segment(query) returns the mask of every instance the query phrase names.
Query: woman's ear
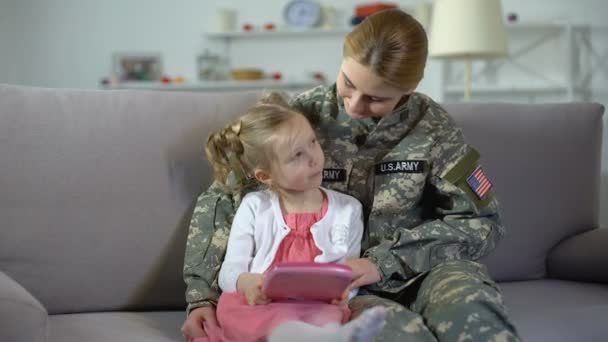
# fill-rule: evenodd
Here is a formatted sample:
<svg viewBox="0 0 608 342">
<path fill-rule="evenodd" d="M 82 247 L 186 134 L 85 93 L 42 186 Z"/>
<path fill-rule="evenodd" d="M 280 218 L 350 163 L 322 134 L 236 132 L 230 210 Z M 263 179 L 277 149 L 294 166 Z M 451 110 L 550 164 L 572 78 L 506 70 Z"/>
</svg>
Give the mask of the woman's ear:
<svg viewBox="0 0 608 342">
<path fill-rule="evenodd" d="M 255 169 L 254 174 L 255 177 L 258 182 L 265 184 L 269 186 L 271 185 L 271 179 L 269 173 L 268 174 L 265 170 L 259 169 Z"/>
</svg>

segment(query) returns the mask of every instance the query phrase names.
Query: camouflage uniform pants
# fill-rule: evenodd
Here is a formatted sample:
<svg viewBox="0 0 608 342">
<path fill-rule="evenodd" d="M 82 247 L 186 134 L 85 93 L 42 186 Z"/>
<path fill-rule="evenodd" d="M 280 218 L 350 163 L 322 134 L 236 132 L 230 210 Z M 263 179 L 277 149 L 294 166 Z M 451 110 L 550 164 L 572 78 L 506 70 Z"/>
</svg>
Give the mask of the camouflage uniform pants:
<svg viewBox="0 0 608 342">
<path fill-rule="evenodd" d="M 364 295 L 353 298 L 349 303 L 354 317 L 366 309 L 378 305 L 389 307 L 387 323 L 375 341 L 520 341 L 515 328 L 507 316 L 499 288 L 490 278 L 484 265 L 462 259 L 444 263 L 435 267 L 423 278 L 404 290 L 396 301 L 373 295 Z"/>
</svg>

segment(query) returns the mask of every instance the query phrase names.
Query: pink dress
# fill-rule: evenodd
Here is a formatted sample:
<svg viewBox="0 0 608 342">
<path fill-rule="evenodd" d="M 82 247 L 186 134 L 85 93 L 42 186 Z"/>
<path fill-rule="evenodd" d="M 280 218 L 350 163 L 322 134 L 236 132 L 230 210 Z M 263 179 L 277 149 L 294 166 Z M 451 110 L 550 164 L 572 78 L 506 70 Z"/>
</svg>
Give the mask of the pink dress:
<svg viewBox="0 0 608 342">
<path fill-rule="evenodd" d="M 345 323 L 350 318 L 350 312 L 347 305 L 337 305 L 314 302 L 275 302 L 264 305 L 248 305 L 243 295 L 236 292 L 224 293 L 220 296 L 216 313 L 220 329 L 211 329 L 205 324 L 205 330 L 209 337 L 195 339 L 194 342 L 260 342 L 265 341 L 270 332 L 281 323 L 293 320 L 301 321 L 320 326 L 330 323 Z M 290 232 L 283 240 L 269 269 L 275 264 L 281 262 L 310 262 L 321 253 L 314 242 L 310 229 L 312 225 L 321 219 L 327 211 L 327 198 L 325 194 L 321 212 L 288 214 L 284 216 L 285 223 L 291 228 Z"/>
</svg>

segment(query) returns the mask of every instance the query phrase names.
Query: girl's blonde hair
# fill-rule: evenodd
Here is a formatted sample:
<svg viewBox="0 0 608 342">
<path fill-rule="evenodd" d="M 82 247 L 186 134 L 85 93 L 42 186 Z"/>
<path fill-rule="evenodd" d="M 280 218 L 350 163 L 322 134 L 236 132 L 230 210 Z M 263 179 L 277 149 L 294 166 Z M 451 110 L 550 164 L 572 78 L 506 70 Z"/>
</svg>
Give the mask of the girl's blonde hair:
<svg viewBox="0 0 608 342">
<path fill-rule="evenodd" d="M 278 92 L 271 92 L 264 96 L 243 115 L 223 128 L 215 131 L 209 135 L 205 148 L 206 154 L 213 167 L 215 180 L 226 186 L 230 185 L 235 190 L 241 189 L 254 184 L 254 173 L 257 168 L 269 170 L 274 153 L 271 144 L 278 129 L 286 122 L 295 116 L 303 115 L 289 107 L 286 96 Z M 236 184 L 228 181 L 230 172 L 234 173 Z"/>
<path fill-rule="evenodd" d="M 414 89 L 423 78 L 428 52 L 428 42 L 426 33 L 422 25 L 410 15 L 398 9 L 392 9 L 379 12 L 368 17 L 346 36 L 343 48 L 343 58 L 350 57 L 358 63 L 368 67 L 377 75 L 393 86 L 406 90 Z"/>
</svg>

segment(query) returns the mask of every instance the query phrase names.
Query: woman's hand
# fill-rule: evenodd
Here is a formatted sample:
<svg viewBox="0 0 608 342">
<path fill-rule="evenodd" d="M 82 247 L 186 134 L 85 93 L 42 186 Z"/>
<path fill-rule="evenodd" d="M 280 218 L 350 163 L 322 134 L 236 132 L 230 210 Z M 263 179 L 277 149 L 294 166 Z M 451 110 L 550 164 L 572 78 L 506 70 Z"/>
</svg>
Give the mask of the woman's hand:
<svg viewBox="0 0 608 342">
<path fill-rule="evenodd" d="M 366 258 L 359 258 L 355 259 L 351 259 L 345 262 L 345 266 L 346 265 L 352 268 L 354 278 L 352 282 L 349 286 L 346 291 L 346 295 L 348 295 L 348 292 L 354 288 L 376 283 L 381 280 L 381 276 L 379 271 L 376 265 Z"/>
<path fill-rule="evenodd" d="M 378 269 L 376 265 L 366 258 L 349 259 L 344 264 L 350 267 L 353 273 L 353 280 L 346 290 L 342 293 L 341 298 L 339 298 L 332 300 L 332 304 L 344 304 L 348 302 L 350 292 L 355 288 L 375 283 L 381 280 L 381 277 Z"/>
<path fill-rule="evenodd" d="M 186 341 L 190 341 L 195 338 L 207 336 L 204 330 L 203 323 L 204 321 L 207 326 L 215 326 L 217 329 L 217 322 L 216 318 L 215 309 L 213 306 L 206 306 L 197 308 L 191 311 L 181 328 L 182 335 L 185 337 Z"/>
<path fill-rule="evenodd" d="M 267 304 L 271 301 L 262 293 L 261 289 L 264 279 L 264 275 L 259 273 L 251 273 L 247 272 L 242 274 L 238 277 L 237 284 L 237 288 L 238 292 L 244 295 L 249 305 L 254 305 Z"/>
</svg>

